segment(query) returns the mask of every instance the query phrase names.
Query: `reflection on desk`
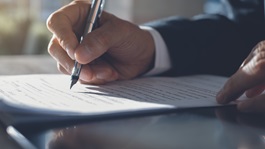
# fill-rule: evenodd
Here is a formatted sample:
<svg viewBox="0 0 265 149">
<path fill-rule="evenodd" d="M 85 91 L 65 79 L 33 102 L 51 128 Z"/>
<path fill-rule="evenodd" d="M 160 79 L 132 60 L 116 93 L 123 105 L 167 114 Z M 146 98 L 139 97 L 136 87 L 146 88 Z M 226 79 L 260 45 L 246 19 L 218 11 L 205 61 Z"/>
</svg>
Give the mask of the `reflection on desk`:
<svg viewBox="0 0 265 149">
<path fill-rule="evenodd" d="M 258 114 L 248 114 L 238 113 L 234 108 L 228 107 L 223 108 L 192 109 L 179 111 L 174 114 L 135 118 L 107 121 L 96 122 L 76 125 L 59 129 L 54 129 L 44 132 L 42 132 L 37 135 L 25 134 L 31 141 L 35 145 L 40 149 L 45 149 L 44 144 L 49 145 L 48 149 L 126 149 L 198 149 L 196 148 L 205 149 L 265 149 L 265 122 L 264 115 Z M 36 136 L 46 136 L 44 137 L 40 137 L 36 141 Z"/>
<path fill-rule="evenodd" d="M 0 146 L 1 144 L 0 148 L 3 149 L 22 149 L 19 145 L 14 142 L 6 132 L 5 127 L 4 128 L 0 122 Z"/>
</svg>

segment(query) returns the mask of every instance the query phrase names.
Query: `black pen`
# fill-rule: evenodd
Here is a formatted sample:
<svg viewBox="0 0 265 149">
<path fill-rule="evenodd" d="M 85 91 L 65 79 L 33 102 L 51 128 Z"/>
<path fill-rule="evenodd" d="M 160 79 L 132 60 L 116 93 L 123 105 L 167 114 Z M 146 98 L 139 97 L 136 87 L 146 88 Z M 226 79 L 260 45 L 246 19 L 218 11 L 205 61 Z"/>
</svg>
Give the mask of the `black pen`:
<svg viewBox="0 0 265 149">
<path fill-rule="evenodd" d="M 81 43 L 84 37 L 84 36 L 91 32 L 95 27 L 95 23 L 99 23 L 96 21 L 98 21 L 100 17 L 103 10 L 104 5 L 105 1 L 106 0 L 93 0 L 90 10 L 87 16 L 86 25 L 84 31 L 84 33 L 80 40 Z M 79 64 L 76 60 L 75 63 L 74 67 L 72 71 L 71 78 L 71 82 L 70 89 L 76 84 L 79 79 L 80 73 L 81 73 L 82 65 L 83 64 Z"/>
</svg>

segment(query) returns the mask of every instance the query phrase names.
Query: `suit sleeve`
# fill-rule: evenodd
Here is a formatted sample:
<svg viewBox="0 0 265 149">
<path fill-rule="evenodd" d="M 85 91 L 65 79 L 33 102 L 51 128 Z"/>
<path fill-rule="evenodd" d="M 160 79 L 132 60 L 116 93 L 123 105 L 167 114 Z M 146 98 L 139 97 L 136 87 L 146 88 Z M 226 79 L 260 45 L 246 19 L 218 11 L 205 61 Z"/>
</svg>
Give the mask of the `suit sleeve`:
<svg viewBox="0 0 265 149">
<path fill-rule="evenodd" d="M 219 14 L 205 14 L 189 19 L 177 17 L 172 17 L 146 24 L 147 25 L 152 27 L 158 31 L 164 39 L 170 54 L 172 69 L 163 75 L 176 76 L 198 74 L 210 74 L 226 76 L 230 76 L 236 71 L 255 45 L 264 38 L 265 33 L 264 30 L 265 26 L 264 23 L 263 0 L 245 0 L 241 2 L 243 0 L 230 0 L 233 2 L 223 0 L 224 12 Z"/>
</svg>

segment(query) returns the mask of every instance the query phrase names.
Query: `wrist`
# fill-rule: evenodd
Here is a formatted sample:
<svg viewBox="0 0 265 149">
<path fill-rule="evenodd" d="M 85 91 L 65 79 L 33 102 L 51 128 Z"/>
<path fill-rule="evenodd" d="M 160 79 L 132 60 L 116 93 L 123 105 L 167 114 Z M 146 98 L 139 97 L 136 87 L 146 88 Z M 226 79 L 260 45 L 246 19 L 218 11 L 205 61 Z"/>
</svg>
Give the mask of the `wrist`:
<svg viewBox="0 0 265 149">
<path fill-rule="evenodd" d="M 145 35 L 144 34 L 145 38 L 145 40 L 143 44 L 145 45 L 144 49 L 144 53 L 143 54 L 147 56 L 145 58 L 146 62 L 144 64 L 143 69 L 141 73 L 138 75 L 140 76 L 148 72 L 154 68 L 155 62 L 155 42 L 153 38 L 153 37 L 150 32 L 146 30 L 142 30 Z"/>
<path fill-rule="evenodd" d="M 165 72 L 171 69 L 172 67 L 169 52 L 166 44 L 163 38 L 158 31 L 151 27 L 147 26 L 140 26 L 141 29 L 146 31 L 152 36 L 154 47 L 154 57 L 151 69 L 148 69 L 150 70 L 143 75 L 147 76 L 151 76 L 160 74 Z"/>
</svg>

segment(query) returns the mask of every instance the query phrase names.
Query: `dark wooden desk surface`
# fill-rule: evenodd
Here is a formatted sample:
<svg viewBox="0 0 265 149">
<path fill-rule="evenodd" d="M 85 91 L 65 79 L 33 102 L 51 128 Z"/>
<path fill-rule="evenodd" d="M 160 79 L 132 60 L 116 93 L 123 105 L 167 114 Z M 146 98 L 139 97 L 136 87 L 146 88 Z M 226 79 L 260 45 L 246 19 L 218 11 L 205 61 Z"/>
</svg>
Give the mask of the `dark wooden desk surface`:
<svg viewBox="0 0 265 149">
<path fill-rule="evenodd" d="M 56 67 L 56 62 L 50 56 L 46 55 L 40 55 L 38 56 L 0 56 L 0 75 L 10 75 L 31 74 L 44 74 L 59 73 Z M 0 148 L 3 149 L 20 149 L 8 136 L 5 131 L 6 131 L 3 126 L 2 128 L 0 124 Z"/>
</svg>

